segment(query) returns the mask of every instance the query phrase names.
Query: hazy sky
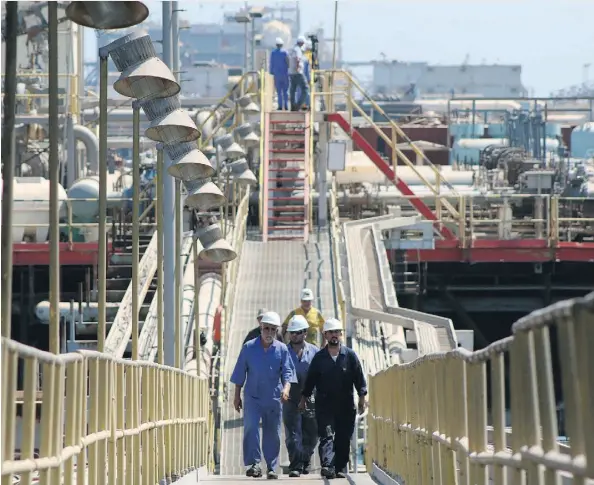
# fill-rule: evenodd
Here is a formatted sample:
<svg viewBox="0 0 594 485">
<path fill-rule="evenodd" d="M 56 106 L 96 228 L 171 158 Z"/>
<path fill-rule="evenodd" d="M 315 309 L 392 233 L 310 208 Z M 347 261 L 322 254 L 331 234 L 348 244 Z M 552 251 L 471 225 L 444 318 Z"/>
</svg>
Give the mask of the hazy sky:
<svg viewBox="0 0 594 485">
<path fill-rule="evenodd" d="M 340 0 L 338 17 L 343 33 L 343 56 L 346 61 L 379 59 L 382 52 L 390 59 L 447 64 L 460 64 L 468 54 L 470 63 L 517 63 L 523 65 L 523 83 L 538 95 L 548 95 L 551 91 L 584 82 L 584 65 L 590 62 L 589 79 L 594 79 L 594 0 L 501 0 L 497 1 L 465 0 Z M 180 8 L 185 9 L 181 16 L 193 23 L 221 21 L 223 11 L 230 11 L 243 5 L 243 1 L 187 1 L 179 1 Z M 331 38 L 333 25 L 334 0 L 305 0 L 300 2 L 302 25 L 305 31 L 321 25 Z M 161 18 L 161 1 L 146 1 L 153 21 Z M 87 58 L 95 58 L 96 42 L 94 34 L 89 34 L 85 49 Z M 281 2 L 251 1 L 250 5 L 277 5 Z"/>
</svg>

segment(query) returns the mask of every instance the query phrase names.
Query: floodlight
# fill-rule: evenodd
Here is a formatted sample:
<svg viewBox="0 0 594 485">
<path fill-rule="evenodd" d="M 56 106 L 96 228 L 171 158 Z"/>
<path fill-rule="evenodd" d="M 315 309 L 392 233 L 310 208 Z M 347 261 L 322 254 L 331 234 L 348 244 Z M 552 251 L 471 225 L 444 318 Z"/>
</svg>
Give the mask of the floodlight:
<svg viewBox="0 0 594 485">
<path fill-rule="evenodd" d="M 226 198 L 218 187 L 208 179 L 185 181 L 183 183 L 187 191 L 185 203 L 188 207 L 204 212 L 223 206 L 226 202 Z"/>
<path fill-rule="evenodd" d="M 242 110 L 245 114 L 256 114 L 260 112 L 260 109 L 258 105 L 252 101 L 252 97 L 248 94 L 238 98 L 237 102 Z"/>
<path fill-rule="evenodd" d="M 149 10 L 141 1 L 72 1 L 66 8 L 66 16 L 72 21 L 77 24 L 94 29 L 101 30 L 121 29 L 136 25 L 144 21 L 149 16 Z"/>
<path fill-rule="evenodd" d="M 220 137 L 217 137 L 214 141 L 215 146 L 219 145 L 224 151 L 225 155 L 229 158 L 236 158 L 241 157 L 246 155 L 245 151 L 238 144 L 234 142 L 233 137 L 230 133 Z"/>
<path fill-rule="evenodd" d="M 249 168 L 247 161 L 244 157 L 240 159 L 230 163 L 226 167 L 226 169 L 229 170 L 232 180 L 240 185 L 257 185 L 257 179 L 253 172 Z"/>
<path fill-rule="evenodd" d="M 203 247 L 203 249 L 200 254 L 200 257 L 217 263 L 225 263 L 234 260 L 237 256 L 237 254 L 223 236 L 223 234 L 219 225 L 215 223 L 194 232 L 194 236 L 199 240 Z"/>
<path fill-rule="evenodd" d="M 147 117 L 151 122 L 145 133 L 149 139 L 167 144 L 179 142 L 188 142 L 197 140 L 200 136 L 200 132 L 187 111 L 181 109 L 181 104 L 178 96 L 153 99 L 141 102 L 141 105 Z"/>
<path fill-rule="evenodd" d="M 205 155 L 197 148 L 196 142 L 192 142 L 178 143 L 164 146 L 171 161 L 171 165 L 167 169 L 168 173 L 172 176 L 183 181 L 189 181 L 208 178 L 214 175 L 215 171 Z"/>
<path fill-rule="evenodd" d="M 235 128 L 234 133 L 239 139 L 246 147 L 250 147 L 259 144 L 260 138 L 254 131 L 252 127 L 251 123 L 245 123 Z"/>
</svg>

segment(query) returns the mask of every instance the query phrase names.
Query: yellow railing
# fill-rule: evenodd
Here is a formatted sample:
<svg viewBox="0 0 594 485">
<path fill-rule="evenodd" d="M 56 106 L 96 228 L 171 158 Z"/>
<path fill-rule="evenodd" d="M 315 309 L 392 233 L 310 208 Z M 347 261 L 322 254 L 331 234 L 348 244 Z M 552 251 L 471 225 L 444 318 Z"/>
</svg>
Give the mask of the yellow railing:
<svg viewBox="0 0 594 485">
<path fill-rule="evenodd" d="M 371 472 L 377 467 L 392 476 L 402 478 L 407 485 L 432 483 L 497 484 L 558 484 L 561 477 L 574 476 L 574 483 L 586 483 L 585 477 L 594 479 L 594 355 L 590 349 L 594 337 L 594 292 L 586 297 L 563 302 L 532 313 L 514 324 L 512 336 L 494 343 L 481 351 L 471 352 L 461 349 L 445 353 L 425 355 L 410 363 L 392 366 L 370 378 L 369 438 L 366 456 L 367 469 Z M 554 390 L 554 369 L 552 355 L 557 348 L 564 407 L 565 431 L 570 447 L 558 444 L 560 429 Z M 511 429 L 507 427 L 506 402 L 510 402 Z M 510 383 L 510 394 L 506 395 L 505 381 Z M 552 346 L 551 333 L 555 334 L 556 346 Z"/>
<path fill-rule="evenodd" d="M 340 221 L 339 208 L 337 198 L 337 191 L 336 182 L 333 176 L 330 191 L 329 209 L 330 219 L 329 221 L 331 234 L 331 248 L 334 265 L 333 272 L 333 277 L 335 284 L 336 299 L 339 309 L 341 322 L 346 326 L 346 297 L 344 287 L 342 271 L 342 263 L 340 246 L 342 238 L 342 230 Z"/>
<path fill-rule="evenodd" d="M 206 465 L 208 450 L 206 427 L 209 414 L 208 381 L 180 370 L 149 362 L 118 359 L 94 351 L 80 351 L 56 356 L 2 337 L 2 485 L 12 483 L 15 476 L 20 476 L 20 483 L 31 483 L 32 475 L 38 473 L 41 484 L 78 483 L 104 484 L 156 483 L 167 477 L 172 478 Z M 17 417 L 17 404 L 21 405 L 22 417 Z M 21 371 L 24 390 L 19 386 Z M 39 410 L 41 417 L 36 419 Z"/>
<path fill-rule="evenodd" d="M 373 100 L 356 80 L 348 72 L 340 70 L 322 70 L 315 73 L 323 77 L 323 92 L 315 92 L 315 83 L 311 83 L 312 95 L 312 110 L 314 110 L 316 97 L 324 99 L 326 113 L 337 113 L 337 99 L 343 99 L 346 105 L 346 112 L 347 120 L 352 128 L 353 117 L 355 113 L 362 117 L 366 122 L 384 141 L 391 151 L 392 156 L 391 163 L 395 176 L 397 172 L 397 167 L 399 159 L 416 174 L 420 181 L 437 196 L 441 194 L 442 187 L 447 187 L 453 195 L 457 195 L 452 185 L 444 180 L 439 169 L 429 159 L 424 153 L 406 134 L 394 120 L 390 118 L 378 104 Z M 398 138 L 409 146 L 416 155 L 422 159 L 423 164 L 431 168 L 435 176 L 436 183 L 432 184 L 418 169 L 417 164 L 410 160 L 398 147 Z M 388 136 L 357 102 L 355 94 L 365 99 L 384 119 L 391 131 L 391 136 Z M 442 203 L 444 208 L 449 212 L 452 218 L 458 219 L 459 215 L 454 206 L 444 199 Z M 441 211 L 441 206 L 437 208 L 437 213 Z"/>
</svg>

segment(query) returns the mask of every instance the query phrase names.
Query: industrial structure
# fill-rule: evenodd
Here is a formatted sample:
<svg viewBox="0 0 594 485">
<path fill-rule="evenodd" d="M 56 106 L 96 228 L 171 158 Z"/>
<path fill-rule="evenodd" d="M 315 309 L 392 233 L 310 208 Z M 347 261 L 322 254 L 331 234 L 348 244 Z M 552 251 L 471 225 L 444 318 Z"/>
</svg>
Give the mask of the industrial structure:
<svg viewBox="0 0 594 485">
<path fill-rule="evenodd" d="M 2 483 L 75 483 L 139 483 L 215 481 L 234 483 L 243 472 L 239 419 L 231 405 L 229 375 L 259 306 L 289 312 L 303 287 L 314 288 L 317 309 L 345 323 L 345 343 L 356 350 L 370 379 L 369 411 L 359 416 L 352 442 L 351 480 L 358 484 L 435 483 L 587 483 L 594 478 L 592 341 L 594 314 L 594 98 L 490 98 L 388 99 L 370 95 L 347 70 L 320 69 L 312 78 L 309 112 L 277 112 L 272 79 L 263 66 L 246 64 L 218 100 L 183 95 L 178 2 L 163 2 L 163 32 L 143 28 L 149 9 L 141 2 L 19 2 L 5 8 L 5 113 L 3 139 L 15 142 L 3 145 L 2 264 L 10 264 L 2 279 Z M 82 62 L 75 62 L 83 25 L 102 33 L 95 90 L 82 89 Z M 284 12 L 246 10 L 256 30 L 280 19 L 299 33 L 298 7 Z M 36 39 L 43 66 L 16 63 L 23 35 Z M 21 18 L 41 16 L 37 35 Z M 114 106 L 110 92 L 129 100 L 129 107 Z"/>
</svg>

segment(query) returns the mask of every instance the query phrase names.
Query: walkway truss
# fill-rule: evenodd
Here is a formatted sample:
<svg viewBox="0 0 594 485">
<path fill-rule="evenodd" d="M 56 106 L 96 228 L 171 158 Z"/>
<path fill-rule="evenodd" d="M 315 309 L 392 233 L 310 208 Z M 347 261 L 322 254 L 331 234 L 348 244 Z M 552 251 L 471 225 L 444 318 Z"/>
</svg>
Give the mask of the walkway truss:
<svg viewBox="0 0 594 485">
<path fill-rule="evenodd" d="M 594 476 L 594 353 L 590 352 L 594 336 L 594 294 L 554 305 L 523 318 L 513 326 L 513 335 L 475 353 L 460 348 L 450 320 L 399 307 L 382 239 L 384 231 L 411 229 L 448 232 L 433 219 L 383 217 L 340 223 L 334 184 L 331 190 L 329 243 L 320 245 L 330 253 L 335 313 L 346 323 L 348 341 L 360 355 L 370 379 L 370 402 L 353 439 L 352 473 L 363 472 L 357 464 L 363 450 L 366 473 L 351 475 L 355 483 L 371 483 L 368 473 L 383 485 L 399 483 L 414 484 L 526 484 L 592 483 Z M 145 360 L 134 362 L 87 350 L 60 355 L 46 353 L 2 338 L 2 484 L 16 483 L 71 484 L 154 484 L 167 477 L 180 483 L 196 483 L 198 475 L 214 472 L 216 455 L 213 445 L 213 413 L 208 380 Z M 233 295 L 246 295 L 251 289 L 238 277 L 245 233 L 246 203 L 229 237 L 240 256 L 225 268 L 226 287 L 221 332 L 223 361 L 226 343 L 231 337 Z M 555 389 L 553 372 L 560 372 L 561 389 Z M 269 79 L 263 75 L 263 89 L 270 89 Z M 559 419 L 558 407 L 564 407 L 563 420 Z M 407 342 L 415 340 L 416 348 L 408 348 Z M 563 444 L 558 440 L 561 433 L 568 439 Z M 246 255 L 255 249 L 246 245 Z"/>
</svg>

